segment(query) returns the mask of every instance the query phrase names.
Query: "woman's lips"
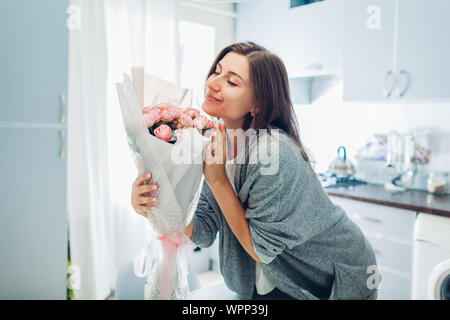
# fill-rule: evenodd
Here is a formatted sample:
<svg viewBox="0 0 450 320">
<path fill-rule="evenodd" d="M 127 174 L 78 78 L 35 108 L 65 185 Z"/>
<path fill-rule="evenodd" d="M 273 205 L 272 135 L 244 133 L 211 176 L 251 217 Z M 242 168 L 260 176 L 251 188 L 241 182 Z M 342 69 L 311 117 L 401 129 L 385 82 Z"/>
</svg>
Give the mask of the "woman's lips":
<svg viewBox="0 0 450 320">
<path fill-rule="evenodd" d="M 215 102 L 220 102 L 220 100 L 219 100 L 208 94 L 207 96 L 206 94 L 206 98 L 208 101 Z"/>
</svg>

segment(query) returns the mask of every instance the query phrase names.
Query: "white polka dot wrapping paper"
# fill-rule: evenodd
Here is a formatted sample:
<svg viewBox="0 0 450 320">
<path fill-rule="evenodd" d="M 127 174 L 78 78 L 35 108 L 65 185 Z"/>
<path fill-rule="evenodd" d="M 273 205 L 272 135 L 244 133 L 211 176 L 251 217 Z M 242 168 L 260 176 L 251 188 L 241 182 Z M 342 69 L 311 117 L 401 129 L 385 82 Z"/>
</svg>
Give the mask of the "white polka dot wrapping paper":
<svg viewBox="0 0 450 320">
<path fill-rule="evenodd" d="M 192 212 L 196 207 L 200 193 L 200 186 L 203 181 L 203 153 L 206 146 L 210 141 L 209 135 L 201 135 L 197 129 L 189 128 L 175 144 L 168 143 L 150 134 L 142 112 L 142 106 L 152 106 L 164 103 L 169 103 L 182 108 L 191 107 L 192 97 L 189 91 L 177 85 L 151 75 L 140 73 L 142 77 L 135 79 L 136 70 L 133 70 L 133 82 L 128 74 L 124 74 L 124 81 L 117 84 L 118 95 L 129 146 L 139 173 L 152 172 L 152 183 L 159 184 L 158 197 L 158 202 L 155 208 L 148 213 L 148 219 L 153 231 L 134 261 L 135 272 L 137 276 L 146 278 L 145 293 L 145 299 L 153 300 L 166 299 L 185 299 L 188 293 L 186 252 L 196 246 L 183 234 Z"/>
</svg>

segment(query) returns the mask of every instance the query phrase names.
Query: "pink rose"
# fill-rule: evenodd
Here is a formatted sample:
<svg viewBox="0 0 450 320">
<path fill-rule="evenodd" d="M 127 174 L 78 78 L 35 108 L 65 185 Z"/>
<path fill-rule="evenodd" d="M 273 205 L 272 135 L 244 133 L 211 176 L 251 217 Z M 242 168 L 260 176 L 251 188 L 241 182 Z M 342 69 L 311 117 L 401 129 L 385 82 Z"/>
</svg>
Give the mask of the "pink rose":
<svg viewBox="0 0 450 320">
<path fill-rule="evenodd" d="M 146 109 L 146 113 L 144 113 L 144 116 L 147 127 L 149 127 L 153 126 L 155 122 L 157 122 L 161 121 L 161 111 L 157 108 Z"/>
<path fill-rule="evenodd" d="M 172 137 L 172 129 L 168 126 L 164 124 L 159 125 L 154 131 L 155 136 L 164 141 L 170 141 Z"/>
<path fill-rule="evenodd" d="M 215 128 L 215 123 L 210 119 L 208 119 L 207 122 L 207 127 L 208 129 L 213 128 Z"/>
<path fill-rule="evenodd" d="M 192 123 L 195 128 L 202 129 L 206 129 L 207 125 L 207 120 L 208 120 L 205 116 L 201 115 L 197 115 L 199 116 L 196 116 Z"/>
<path fill-rule="evenodd" d="M 162 110 L 161 116 L 161 120 L 163 121 L 170 122 L 177 118 L 178 118 L 179 114 L 180 113 L 178 108 L 176 107 L 170 106 L 172 107 L 168 107 Z"/>
<path fill-rule="evenodd" d="M 196 117 L 196 116 L 200 115 L 200 111 L 198 109 L 192 108 L 188 108 L 182 112 L 188 115 L 192 118 Z"/>
<path fill-rule="evenodd" d="M 192 117 L 187 114 L 183 112 L 184 113 L 181 113 L 179 118 L 180 122 L 183 126 L 192 126 Z"/>
<path fill-rule="evenodd" d="M 142 110 L 142 113 L 145 114 L 149 113 L 156 109 L 158 109 L 157 107 L 153 106 L 146 106 L 148 107 L 144 107 Z"/>
</svg>

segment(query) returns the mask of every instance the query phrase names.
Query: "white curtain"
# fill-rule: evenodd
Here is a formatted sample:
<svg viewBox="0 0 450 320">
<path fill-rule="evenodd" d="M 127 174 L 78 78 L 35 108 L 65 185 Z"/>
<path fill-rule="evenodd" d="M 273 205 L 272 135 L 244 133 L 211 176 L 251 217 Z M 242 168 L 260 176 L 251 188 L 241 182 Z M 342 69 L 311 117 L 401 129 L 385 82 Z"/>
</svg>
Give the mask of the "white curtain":
<svg viewBox="0 0 450 320">
<path fill-rule="evenodd" d="M 138 174 L 130 154 L 122 122 L 115 84 L 122 80 L 122 72 L 130 73 L 131 66 L 143 65 L 147 72 L 179 84 L 178 33 L 178 0 L 71 0 L 72 4 L 80 8 L 81 27 L 70 31 L 68 118 L 68 206 L 72 265 L 79 266 L 80 286 L 74 290 L 76 299 L 105 299 L 114 288 L 116 276 L 120 266 L 134 257 L 139 251 L 150 231 L 146 220 L 134 212 L 131 205 L 131 184 Z"/>
</svg>

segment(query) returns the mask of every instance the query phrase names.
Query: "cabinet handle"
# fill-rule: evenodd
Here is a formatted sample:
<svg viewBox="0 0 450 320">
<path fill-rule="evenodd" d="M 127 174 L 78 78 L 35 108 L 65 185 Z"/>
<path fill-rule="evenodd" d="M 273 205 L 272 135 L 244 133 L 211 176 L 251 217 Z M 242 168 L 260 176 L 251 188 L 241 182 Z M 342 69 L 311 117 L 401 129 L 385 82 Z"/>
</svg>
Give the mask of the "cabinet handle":
<svg viewBox="0 0 450 320">
<path fill-rule="evenodd" d="M 356 213 L 354 213 L 353 216 L 355 219 L 360 220 L 364 220 L 375 223 L 382 223 L 382 220 L 375 218 L 365 217 L 360 215 Z"/>
<path fill-rule="evenodd" d="M 60 97 L 61 111 L 60 119 L 60 123 L 64 123 L 65 122 L 66 114 L 66 98 L 64 94 L 60 94 L 59 97 Z"/>
<path fill-rule="evenodd" d="M 402 79 L 406 79 L 404 88 L 400 91 L 399 96 L 402 97 L 403 97 L 406 92 L 409 88 L 410 80 L 410 76 L 408 72 L 404 70 L 401 70 L 399 73 L 399 78 Z"/>
<path fill-rule="evenodd" d="M 62 159 L 65 158 L 66 141 L 65 136 L 65 132 L 64 130 L 60 130 L 61 142 L 61 148 L 59 157 Z"/>
<path fill-rule="evenodd" d="M 387 86 L 388 88 L 388 84 L 389 78 L 391 78 L 393 76 L 393 72 L 390 70 L 388 71 L 387 71 L 385 76 L 384 83 L 384 96 L 389 98 L 390 97 L 395 86 L 395 78 L 393 83 L 388 90 Z"/>
</svg>

